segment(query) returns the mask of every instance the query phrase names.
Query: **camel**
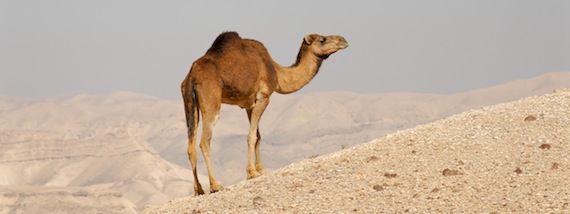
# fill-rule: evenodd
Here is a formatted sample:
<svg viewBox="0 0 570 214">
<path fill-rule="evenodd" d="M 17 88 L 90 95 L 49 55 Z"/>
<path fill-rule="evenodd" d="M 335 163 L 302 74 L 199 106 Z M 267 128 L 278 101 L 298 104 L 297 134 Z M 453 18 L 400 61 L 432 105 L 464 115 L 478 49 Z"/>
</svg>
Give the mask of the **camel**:
<svg viewBox="0 0 570 214">
<path fill-rule="evenodd" d="M 224 189 L 218 182 L 212 169 L 210 158 L 210 144 L 213 129 L 219 118 L 221 103 L 236 105 L 246 110 L 250 125 L 247 137 L 248 155 L 246 170 L 248 179 L 257 177 L 264 173 L 260 158 L 259 150 L 261 139 L 258 127 L 261 116 L 269 103 L 269 99 L 273 92 L 288 94 L 299 90 L 309 82 L 317 73 L 323 61 L 337 51 L 349 47 L 347 42 L 341 35 L 323 36 L 316 34 L 311 34 L 304 37 L 296 61 L 292 66 L 284 67 L 275 62 L 270 56 L 267 50 L 261 42 L 251 39 L 243 39 L 235 32 L 224 32 L 217 37 L 204 56 L 194 61 L 186 77 L 181 84 L 181 88 L 184 104 L 187 125 L 188 143 L 188 156 L 193 170 L 195 195 L 205 194 L 199 182 L 196 169 L 197 155 L 195 146 L 200 113 L 203 121 L 200 145 L 209 176 L 211 194 Z"/>
</svg>

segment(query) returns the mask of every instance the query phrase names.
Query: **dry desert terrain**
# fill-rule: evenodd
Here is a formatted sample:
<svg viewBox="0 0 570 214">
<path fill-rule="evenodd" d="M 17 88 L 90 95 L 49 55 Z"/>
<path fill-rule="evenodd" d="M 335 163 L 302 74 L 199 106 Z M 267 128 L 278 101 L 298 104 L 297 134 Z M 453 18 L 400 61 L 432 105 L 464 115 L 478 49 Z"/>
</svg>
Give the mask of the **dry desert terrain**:
<svg viewBox="0 0 570 214">
<path fill-rule="evenodd" d="M 161 205 L 148 207 L 142 213 L 403 213 L 407 212 L 418 213 L 565 213 L 570 212 L 570 143 L 570 92 L 560 92 L 553 94 L 531 97 L 516 101 L 464 112 L 435 122 L 391 134 L 373 141 L 334 153 L 305 160 L 274 171 L 261 177 L 230 186 L 227 190 L 212 194 L 173 200 Z"/>
<path fill-rule="evenodd" d="M 176 199 L 193 195 L 192 175 L 186 153 L 186 130 L 181 100 L 167 100 L 130 92 L 117 92 L 109 94 L 71 94 L 38 98 L 0 97 L 0 213 L 135 213 L 149 207 L 146 212 L 162 210 L 166 212 L 228 212 L 234 210 L 249 212 L 269 211 L 298 212 L 326 210 L 365 212 L 369 209 L 393 211 L 459 210 L 481 206 L 481 210 L 546 210 L 566 212 L 564 202 L 568 196 L 563 187 L 568 164 L 567 138 L 564 134 L 568 99 L 564 93 L 551 94 L 555 88 L 570 88 L 570 72 L 557 72 L 457 94 L 384 93 L 362 94 L 341 91 L 304 94 L 274 95 L 260 125 L 262 136 L 261 156 L 268 175 L 245 182 L 247 117 L 244 110 L 231 106 L 224 106 L 212 140 L 212 159 L 214 171 L 228 191 L 196 198 Z M 198 164 L 199 176 L 207 191 L 207 175 L 201 155 Z M 516 100 L 543 94 L 542 101 L 508 103 Z M 229 204 L 214 207 L 208 205 L 220 200 Z M 440 206 L 421 207 L 420 203 L 444 204 Z M 336 207 L 326 201 L 345 200 Z M 501 209 L 487 204 L 491 201 L 501 204 Z M 537 207 L 529 206 L 533 199 Z M 536 194 L 547 196 L 540 199 Z M 178 205 L 170 207 L 163 203 Z"/>
</svg>

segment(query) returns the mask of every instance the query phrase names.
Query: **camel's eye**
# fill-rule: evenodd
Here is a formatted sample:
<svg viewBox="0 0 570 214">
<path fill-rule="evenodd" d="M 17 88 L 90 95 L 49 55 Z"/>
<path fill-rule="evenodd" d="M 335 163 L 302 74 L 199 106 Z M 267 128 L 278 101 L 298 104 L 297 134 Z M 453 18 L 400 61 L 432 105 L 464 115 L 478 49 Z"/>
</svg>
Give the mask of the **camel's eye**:
<svg viewBox="0 0 570 214">
<path fill-rule="evenodd" d="M 327 40 L 326 39 L 325 37 L 321 37 L 320 39 L 319 37 L 319 42 L 323 43 Z"/>
</svg>

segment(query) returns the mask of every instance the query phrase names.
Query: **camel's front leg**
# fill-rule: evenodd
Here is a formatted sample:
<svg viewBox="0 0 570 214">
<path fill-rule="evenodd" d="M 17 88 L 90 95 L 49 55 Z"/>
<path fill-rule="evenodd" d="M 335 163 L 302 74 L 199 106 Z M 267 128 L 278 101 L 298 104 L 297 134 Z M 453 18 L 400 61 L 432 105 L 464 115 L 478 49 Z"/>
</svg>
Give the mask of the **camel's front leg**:
<svg viewBox="0 0 570 214">
<path fill-rule="evenodd" d="M 255 146 L 255 164 L 257 172 L 261 174 L 264 174 L 263 166 L 262 166 L 260 158 L 260 152 L 259 148 L 261 143 L 261 136 L 259 132 L 259 128 L 258 127 L 257 134 L 257 140 Z"/>
<path fill-rule="evenodd" d="M 262 164 L 260 158 L 260 150 L 259 150 L 261 142 L 261 136 L 258 128 L 256 132 L 257 132 L 257 139 L 255 145 L 255 167 L 258 173 L 260 174 L 264 174 L 264 172 Z M 252 111 L 251 110 L 247 110 L 248 118 L 251 122 L 251 115 Z"/>
<path fill-rule="evenodd" d="M 249 179 L 254 178 L 259 176 L 263 173 L 263 169 L 259 157 L 259 152 L 260 136 L 258 130 L 259 122 L 261 117 L 269 102 L 269 97 L 258 94 L 256 102 L 253 108 L 247 111 L 250 122 L 250 127 L 247 140 L 248 144 L 248 159 L 246 168 L 247 172 L 247 178 Z M 254 154 L 256 159 L 254 164 Z"/>
</svg>

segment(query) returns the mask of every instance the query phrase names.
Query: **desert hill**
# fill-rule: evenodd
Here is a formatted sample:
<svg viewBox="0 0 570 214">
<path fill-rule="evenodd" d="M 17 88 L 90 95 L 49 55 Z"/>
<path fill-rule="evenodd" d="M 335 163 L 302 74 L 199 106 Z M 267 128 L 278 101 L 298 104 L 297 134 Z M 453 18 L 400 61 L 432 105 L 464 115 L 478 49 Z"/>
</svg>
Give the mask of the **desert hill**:
<svg viewBox="0 0 570 214">
<path fill-rule="evenodd" d="M 116 207 L 120 201 L 126 213 L 149 204 L 161 203 L 169 199 L 191 195 L 193 183 L 186 152 L 186 132 L 181 100 L 162 100 L 151 96 L 129 92 L 117 92 L 105 95 L 74 94 L 32 99 L 0 96 L 0 189 L 4 194 L 0 194 L 0 212 L 23 213 L 25 207 L 43 208 L 42 200 L 52 193 L 63 197 L 52 197 L 54 207 L 45 210 L 68 210 L 71 205 L 76 204 L 76 210 L 103 210 L 107 207 Z M 403 93 L 361 94 L 349 92 L 331 92 L 300 95 L 274 95 L 270 105 L 261 121 L 263 163 L 268 171 L 273 171 L 296 162 L 351 147 L 397 131 L 427 123 L 471 109 L 539 94 L 550 93 L 554 88 L 570 87 L 570 72 L 552 73 L 526 80 L 519 80 L 501 85 L 469 92 L 449 95 Z M 234 106 L 224 106 L 212 142 L 212 159 L 216 173 L 223 185 L 227 186 L 245 179 L 247 121 L 245 111 Z M 207 181 L 205 166 L 199 156 L 199 173 L 202 181 Z M 100 200 L 100 195 L 110 195 L 118 200 Z M 92 194 L 73 194 L 87 192 Z"/>
<path fill-rule="evenodd" d="M 2 200 L 0 200 L 0 213 L 110 213 L 114 213 L 119 214 L 136 212 L 136 206 L 120 192 L 110 190 L 79 187 L 71 187 L 15 186 L 3 186 L 0 189 L 0 195 L 2 195 Z"/>
<path fill-rule="evenodd" d="M 570 91 L 533 97 L 469 111 L 435 122 L 391 134 L 377 140 L 327 155 L 301 161 L 252 180 L 240 182 L 219 193 L 173 200 L 165 204 L 147 208 L 143 213 L 327 213 L 333 212 L 346 213 L 413 212 L 462 213 L 466 212 L 491 213 L 513 212 L 518 213 L 559 213 L 570 212 L 570 161 Z"/>
<path fill-rule="evenodd" d="M 112 96 L 102 97 L 87 95 L 62 96 L 35 101 L 21 100 L 3 102 L 0 126 L 0 168 L 2 172 L 0 178 L 0 185 L 5 185 L 2 189 L 14 186 L 29 186 L 27 192 L 40 187 L 63 187 L 78 188 L 89 187 L 95 194 L 80 197 L 87 198 L 101 194 L 97 192 L 114 192 L 126 201 L 136 205 L 130 208 L 140 207 L 146 204 L 169 199 L 175 195 L 184 196 L 188 194 L 187 186 L 193 184 L 188 178 L 192 175 L 187 169 L 164 160 L 158 154 L 147 142 L 141 124 L 151 122 L 151 118 L 139 118 L 135 116 L 140 113 L 133 105 L 152 105 L 156 99 L 151 97 L 129 93 L 117 93 Z M 19 201 L 27 201 L 25 197 L 34 198 L 36 194 L 19 194 Z M 105 207 L 108 201 L 90 200 L 94 203 L 101 202 L 98 206 Z M 129 105 L 120 105 L 126 101 Z M 88 203 L 88 207 L 97 206 Z M 92 108 L 97 105 L 101 108 Z M 68 198 L 76 196 L 72 194 Z"/>
</svg>

